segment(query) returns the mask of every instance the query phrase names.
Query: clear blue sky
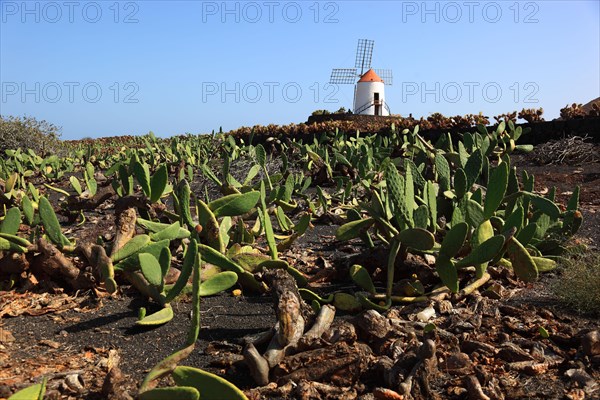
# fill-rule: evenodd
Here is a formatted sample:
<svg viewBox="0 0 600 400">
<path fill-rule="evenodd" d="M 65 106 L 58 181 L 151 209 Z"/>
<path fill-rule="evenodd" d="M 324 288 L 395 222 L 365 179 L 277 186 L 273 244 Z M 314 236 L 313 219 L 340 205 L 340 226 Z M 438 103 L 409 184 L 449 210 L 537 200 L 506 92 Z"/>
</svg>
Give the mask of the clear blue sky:
<svg viewBox="0 0 600 400">
<path fill-rule="evenodd" d="M 584 103 L 600 95 L 600 1 L 370 1 L 264 1 L 250 2 L 194 1 L 0 1 L 0 113 L 4 115 L 29 115 L 62 126 L 64 139 L 146 133 L 151 130 L 162 136 L 184 133 L 207 133 L 222 126 L 224 130 L 257 124 L 303 122 L 313 110 L 352 107 L 353 85 L 327 86 L 332 68 L 353 67 L 358 38 L 375 39 L 372 67 L 393 69 L 395 85 L 386 87 L 386 97 L 393 113 L 419 117 L 438 112 L 448 115 L 482 112 L 489 116 L 523 108 L 544 107 L 546 120 L 558 117 L 559 109 L 572 102 Z"/>
</svg>

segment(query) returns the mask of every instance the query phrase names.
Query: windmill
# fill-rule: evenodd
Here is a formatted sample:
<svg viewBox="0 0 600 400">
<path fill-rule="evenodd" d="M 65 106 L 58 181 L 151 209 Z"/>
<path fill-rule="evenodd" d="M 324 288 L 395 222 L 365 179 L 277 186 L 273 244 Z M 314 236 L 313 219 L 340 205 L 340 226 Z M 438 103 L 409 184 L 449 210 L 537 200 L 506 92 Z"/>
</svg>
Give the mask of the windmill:
<svg viewBox="0 0 600 400">
<path fill-rule="evenodd" d="M 372 69 L 371 64 L 374 42 L 373 40 L 363 39 L 359 39 L 358 43 L 354 68 L 337 68 L 332 70 L 329 84 L 355 84 L 353 114 L 390 116 L 390 110 L 385 100 L 384 85 L 392 85 L 393 81 L 392 71 L 388 69 Z"/>
</svg>

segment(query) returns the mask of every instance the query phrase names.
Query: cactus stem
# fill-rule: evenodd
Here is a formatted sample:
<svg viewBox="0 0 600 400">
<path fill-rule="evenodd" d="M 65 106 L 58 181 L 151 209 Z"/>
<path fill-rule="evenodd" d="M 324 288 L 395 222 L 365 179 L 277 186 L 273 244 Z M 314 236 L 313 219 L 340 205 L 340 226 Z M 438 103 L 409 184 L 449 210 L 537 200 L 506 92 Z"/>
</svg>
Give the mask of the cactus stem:
<svg viewBox="0 0 600 400">
<path fill-rule="evenodd" d="M 463 298 L 471 294 L 486 283 L 491 279 L 491 275 L 487 272 L 483 272 L 485 273 L 479 278 L 474 281 L 462 289 L 459 293 L 459 298 Z"/>
<path fill-rule="evenodd" d="M 392 291 L 393 283 L 395 268 L 395 261 L 399 251 L 401 247 L 401 243 L 397 240 L 392 240 L 391 245 L 388 261 L 387 270 L 387 282 L 386 295 L 386 299 L 390 299 L 392 295 Z"/>
</svg>

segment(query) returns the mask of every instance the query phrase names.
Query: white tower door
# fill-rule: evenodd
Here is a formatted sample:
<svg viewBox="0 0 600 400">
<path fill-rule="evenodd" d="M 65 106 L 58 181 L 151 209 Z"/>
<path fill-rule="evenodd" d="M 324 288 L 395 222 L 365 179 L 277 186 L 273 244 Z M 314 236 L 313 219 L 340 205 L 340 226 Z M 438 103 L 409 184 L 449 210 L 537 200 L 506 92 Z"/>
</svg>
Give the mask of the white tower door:
<svg viewBox="0 0 600 400">
<path fill-rule="evenodd" d="M 381 107 L 380 96 L 379 92 L 375 92 L 374 95 L 373 104 L 374 102 L 374 115 L 381 115 Z"/>
</svg>

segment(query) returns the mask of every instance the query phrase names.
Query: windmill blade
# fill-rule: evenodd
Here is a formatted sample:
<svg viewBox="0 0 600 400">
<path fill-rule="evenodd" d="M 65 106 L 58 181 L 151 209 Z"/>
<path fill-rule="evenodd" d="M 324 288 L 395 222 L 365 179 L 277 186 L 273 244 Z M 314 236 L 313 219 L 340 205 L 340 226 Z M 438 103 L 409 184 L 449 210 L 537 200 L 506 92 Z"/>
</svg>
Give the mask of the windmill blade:
<svg viewBox="0 0 600 400">
<path fill-rule="evenodd" d="M 357 72 L 355 68 L 337 68 L 332 70 L 332 71 L 329 83 L 332 84 L 352 84 L 356 83 L 357 77 Z"/>
<path fill-rule="evenodd" d="M 361 75 L 367 70 L 371 68 L 371 63 L 374 44 L 374 40 L 363 39 L 359 39 L 357 49 L 355 67 L 359 69 Z"/>
<path fill-rule="evenodd" d="M 374 69 L 374 70 L 377 74 L 383 81 L 385 85 L 392 85 L 393 83 L 393 75 L 392 70 L 388 69 Z"/>
</svg>

